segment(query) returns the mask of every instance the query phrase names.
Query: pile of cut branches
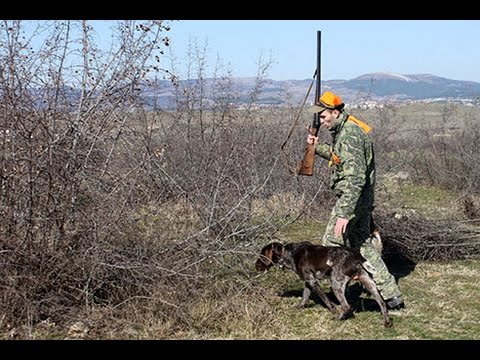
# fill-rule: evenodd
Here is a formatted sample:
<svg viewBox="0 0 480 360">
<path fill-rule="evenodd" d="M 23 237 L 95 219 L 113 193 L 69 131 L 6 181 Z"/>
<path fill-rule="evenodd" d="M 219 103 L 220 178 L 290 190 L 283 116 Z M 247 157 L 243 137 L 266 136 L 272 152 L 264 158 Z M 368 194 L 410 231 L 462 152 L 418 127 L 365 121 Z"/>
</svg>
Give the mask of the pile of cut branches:
<svg viewBox="0 0 480 360">
<path fill-rule="evenodd" d="M 472 220 L 429 220 L 413 212 L 407 215 L 400 215 L 396 213 L 381 213 L 375 214 L 375 221 L 380 230 L 384 246 L 383 255 L 386 259 L 401 255 L 414 262 L 423 261 L 441 261 L 480 258 L 480 219 Z"/>
</svg>

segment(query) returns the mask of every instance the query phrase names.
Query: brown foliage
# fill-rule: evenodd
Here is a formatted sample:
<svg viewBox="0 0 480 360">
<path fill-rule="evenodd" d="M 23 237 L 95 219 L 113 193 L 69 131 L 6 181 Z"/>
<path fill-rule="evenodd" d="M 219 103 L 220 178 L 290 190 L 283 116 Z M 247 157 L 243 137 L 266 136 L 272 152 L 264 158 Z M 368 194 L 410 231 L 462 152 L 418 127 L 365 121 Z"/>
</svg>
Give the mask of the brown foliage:
<svg viewBox="0 0 480 360">
<path fill-rule="evenodd" d="M 102 308 L 113 317 L 120 316 L 125 308 L 148 313 L 176 328 L 190 325 L 192 304 L 201 299 L 214 280 L 238 272 L 248 276 L 250 271 L 244 260 L 258 237 L 272 234 L 299 214 L 285 215 L 284 209 L 254 212 L 282 188 L 303 199 L 321 195 L 318 179 L 309 183 L 291 177 L 278 161 L 280 144 L 288 126 L 289 109 L 259 112 L 253 108 L 264 79 L 264 65 L 247 109 L 236 111 L 229 104 L 234 95 L 229 78 L 217 78 L 217 90 L 221 91 L 215 104 L 207 108 L 203 101 L 203 69 L 189 90 L 187 99 L 178 96 L 178 112 L 167 112 L 157 108 L 153 100 L 146 106 L 139 88 L 148 86 L 154 92 L 163 70 L 151 67 L 148 60 L 160 56 L 164 27 L 162 22 L 119 22 L 116 34 L 118 47 L 104 56 L 95 46 L 93 30 L 86 21 L 50 22 L 46 28 L 51 32 L 41 49 L 24 57 L 28 44 L 21 37 L 23 22 L 3 23 L 0 30 L 1 42 L 13 46 L 0 48 L 0 65 L 1 129 L 0 188 L 1 193 L 0 216 L 0 329 L 27 325 L 30 329 L 43 322 L 62 324 L 66 332 L 78 318 L 87 318 Z M 81 46 L 81 57 L 71 58 L 70 48 Z"/>
<path fill-rule="evenodd" d="M 480 253 L 480 228 L 468 222 L 457 220 L 428 220 L 416 213 L 401 216 L 395 213 L 386 213 L 380 212 L 376 215 L 375 219 L 379 226 L 384 244 L 383 257 L 388 258 L 400 255 L 413 262 L 426 261 L 437 261 L 460 260 L 478 258 Z"/>
</svg>

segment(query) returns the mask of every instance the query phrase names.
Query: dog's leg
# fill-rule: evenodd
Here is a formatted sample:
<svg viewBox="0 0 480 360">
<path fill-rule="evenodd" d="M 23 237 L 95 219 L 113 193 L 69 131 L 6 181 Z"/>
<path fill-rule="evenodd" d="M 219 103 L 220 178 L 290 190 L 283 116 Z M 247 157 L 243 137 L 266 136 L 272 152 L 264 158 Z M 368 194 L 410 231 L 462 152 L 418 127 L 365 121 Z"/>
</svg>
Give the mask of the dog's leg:
<svg viewBox="0 0 480 360">
<path fill-rule="evenodd" d="M 305 307 L 306 304 L 310 297 L 311 293 L 311 289 L 309 284 L 307 283 L 309 282 L 305 282 L 304 286 L 302 299 L 296 306 L 297 308 L 301 308 Z"/>
<path fill-rule="evenodd" d="M 375 284 L 371 277 L 370 277 L 366 271 L 362 271 L 358 276 L 358 280 L 372 295 L 378 304 L 381 310 L 383 316 L 384 322 L 384 327 L 393 327 L 393 322 L 388 314 L 388 310 L 384 301 L 379 293 Z"/>
<path fill-rule="evenodd" d="M 336 312 L 336 308 L 334 304 L 330 301 L 325 293 L 318 284 L 317 279 L 312 276 L 312 278 L 308 280 L 307 281 L 307 282 L 311 289 L 312 289 L 317 293 L 320 298 L 325 304 L 327 306 L 331 313 L 335 314 Z"/>
<path fill-rule="evenodd" d="M 353 310 L 348 303 L 345 296 L 345 292 L 347 284 L 350 279 L 343 274 L 333 271 L 331 277 L 332 289 L 335 295 L 339 301 L 341 305 L 341 313 L 338 319 L 341 320 L 345 320 L 349 318 L 354 316 Z"/>
</svg>

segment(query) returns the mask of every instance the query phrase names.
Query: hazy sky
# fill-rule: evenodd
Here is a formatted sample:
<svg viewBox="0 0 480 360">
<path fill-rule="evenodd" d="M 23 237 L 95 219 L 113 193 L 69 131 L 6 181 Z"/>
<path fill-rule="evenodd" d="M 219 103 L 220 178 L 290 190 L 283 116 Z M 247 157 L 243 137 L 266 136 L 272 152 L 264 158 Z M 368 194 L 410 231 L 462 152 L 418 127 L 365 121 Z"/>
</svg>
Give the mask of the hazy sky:
<svg viewBox="0 0 480 360">
<path fill-rule="evenodd" d="M 371 72 L 392 72 L 402 74 L 413 74 L 428 73 L 443 77 L 459 80 L 470 80 L 480 82 L 480 20 L 182 20 L 172 22 L 170 34 L 172 44 L 172 50 L 180 66 L 185 65 L 188 45 L 196 42 L 200 47 L 207 46 L 207 71 L 213 72 L 217 58 L 238 77 L 256 76 L 259 58 L 274 60 L 268 72 L 268 77 L 276 80 L 289 79 L 306 79 L 312 77 L 316 64 L 317 30 L 322 30 L 322 80 L 349 79 Z"/>
<path fill-rule="evenodd" d="M 401 74 L 421 74 L 426 73 L 457 80 L 468 80 L 480 82 L 480 20 L 178 20 L 168 22 L 172 29 L 165 34 L 171 38 L 170 51 L 166 51 L 161 61 L 161 66 L 170 70 L 173 58 L 176 68 L 175 74 L 185 79 L 188 62 L 187 52 L 195 46 L 206 50 L 206 77 L 212 76 L 216 66 L 221 65 L 220 76 L 231 70 L 233 77 L 253 77 L 257 75 L 260 58 L 264 63 L 273 60 L 266 75 L 273 80 L 300 79 L 311 79 L 316 66 L 317 30 L 322 31 L 322 80 L 351 79 L 370 72 L 391 72 Z M 96 29 L 96 40 L 100 46 L 106 47 L 111 38 L 111 27 L 116 21 L 90 21 Z"/>
</svg>

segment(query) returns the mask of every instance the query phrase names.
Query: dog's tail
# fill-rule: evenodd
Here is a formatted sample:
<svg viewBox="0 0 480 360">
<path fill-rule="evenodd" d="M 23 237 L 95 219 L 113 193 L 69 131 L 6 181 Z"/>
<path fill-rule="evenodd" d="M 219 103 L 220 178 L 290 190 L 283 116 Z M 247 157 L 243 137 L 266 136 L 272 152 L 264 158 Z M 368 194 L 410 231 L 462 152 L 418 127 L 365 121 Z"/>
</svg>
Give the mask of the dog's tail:
<svg viewBox="0 0 480 360">
<path fill-rule="evenodd" d="M 383 245 L 381 236 L 380 235 L 380 230 L 374 220 L 373 216 L 372 214 L 370 221 L 370 232 L 372 240 L 372 244 L 375 249 L 381 254 L 383 249 Z"/>
<path fill-rule="evenodd" d="M 376 270 L 372 264 L 367 260 L 366 259 L 363 263 L 362 261 L 362 266 L 369 274 L 374 275 L 376 272 Z"/>
<path fill-rule="evenodd" d="M 381 254 L 382 254 L 383 249 L 383 245 L 379 230 L 377 229 L 376 229 L 372 232 L 371 237 L 372 235 L 372 244 L 375 249 Z"/>
</svg>

